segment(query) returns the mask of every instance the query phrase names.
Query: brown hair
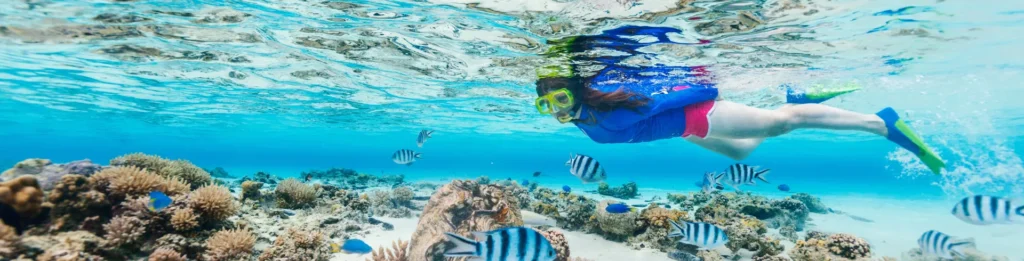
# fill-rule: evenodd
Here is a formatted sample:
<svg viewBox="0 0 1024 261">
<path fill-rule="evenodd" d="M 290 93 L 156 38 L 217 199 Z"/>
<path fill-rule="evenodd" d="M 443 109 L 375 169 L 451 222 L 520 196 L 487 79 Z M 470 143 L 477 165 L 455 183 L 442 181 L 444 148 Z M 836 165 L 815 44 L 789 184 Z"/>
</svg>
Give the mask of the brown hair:
<svg viewBox="0 0 1024 261">
<path fill-rule="evenodd" d="M 603 92 L 589 87 L 590 79 L 578 77 L 560 77 L 556 78 L 545 78 L 539 79 L 536 83 L 536 91 L 539 96 L 551 91 L 564 88 L 568 89 L 577 100 L 577 104 L 585 104 L 598 111 L 604 112 L 622 108 L 629 109 L 635 111 L 640 107 L 647 105 L 649 98 L 632 92 L 627 91 L 621 88 L 612 92 Z"/>
</svg>

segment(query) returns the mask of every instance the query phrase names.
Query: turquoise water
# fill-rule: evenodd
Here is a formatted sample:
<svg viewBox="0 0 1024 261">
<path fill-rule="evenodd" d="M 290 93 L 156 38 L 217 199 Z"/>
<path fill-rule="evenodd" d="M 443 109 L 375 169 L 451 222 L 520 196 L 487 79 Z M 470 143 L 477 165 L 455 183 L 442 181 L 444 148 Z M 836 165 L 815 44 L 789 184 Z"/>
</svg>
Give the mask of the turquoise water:
<svg viewBox="0 0 1024 261">
<path fill-rule="evenodd" d="M 949 164 L 943 175 L 931 175 L 919 161 L 882 138 L 859 133 L 800 131 L 765 142 L 745 163 L 773 169 L 768 180 L 817 195 L 939 200 L 949 200 L 976 193 L 1024 197 L 1024 165 L 1021 160 L 1024 98 L 1024 54 L 1018 50 L 1024 30 L 1024 1 L 697 1 L 681 7 L 674 1 L 481 1 L 459 0 L 397 1 L 133 1 L 8 1 L 0 4 L 0 166 L 11 166 L 24 158 L 47 158 L 59 163 L 85 158 L 102 163 L 121 154 L 140 152 L 190 160 L 205 168 L 222 167 L 238 177 L 264 171 L 291 177 L 304 170 L 343 167 L 370 173 L 404 174 L 410 180 L 436 181 L 482 176 L 520 180 L 539 170 L 545 175 L 536 179 L 542 186 L 586 188 L 563 167 L 569 153 L 586 153 L 603 161 L 613 185 L 634 181 L 643 189 L 684 191 L 698 189 L 693 185 L 704 171 L 721 170 L 735 162 L 678 139 L 626 145 L 595 144 L 573 127 L 535 113 L 533 83 L 545 39 L 597 32 L 626 24 L 681 28 L 680 42 L 693 43 L 708 39 L 714 44 L 654 49 L 646 60 L 675 65 L 708 65 L 726 99 L 761 107 L 776 107 L 783 99 L 774 87 L 787 82 L 802 86 L 856 83 L 865 88 L 826 104 L 869 114 L 887 106 L 896 107 Z M 757 18 L 750 30 L 717 33 L 699 25 L 745 15 Z M 389 155 L 401 148 L 415 149 L 425 156 L 410 167 L 392 163 Z M 423 148 L 415 148 L 416 134 L 422 128 L 438 130 Z M 101 14 L 134 15 L 135 22 L 97 20 Z M 778 194 L 772 185 L 761 185 L 752 191 Z"/>
</svg>

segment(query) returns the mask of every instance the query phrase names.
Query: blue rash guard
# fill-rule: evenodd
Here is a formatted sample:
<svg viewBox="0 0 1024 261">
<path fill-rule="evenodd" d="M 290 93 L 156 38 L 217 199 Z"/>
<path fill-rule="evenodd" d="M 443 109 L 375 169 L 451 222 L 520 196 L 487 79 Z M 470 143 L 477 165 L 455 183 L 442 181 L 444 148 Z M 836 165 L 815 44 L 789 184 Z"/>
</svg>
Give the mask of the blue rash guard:
<svg viewBox="0 0 1024 261">
<path fill-rule="evenodd" d="M 649 98 L 648 105 L 634 109 L 617 109 L 605 112 L 600 112 L 584 104 L 581 109 L 578 121 L 573 122 L 586 134 L 597 143 L 635 143 L 679 137 L 683 134 L 686 127 L 685 106 L 717 98 L 718 91 L 713 84 L 697 79 L 691 75 L 692 72 L 703 73 L 703 68 L 685 67 L 625 68 L 606 68 L 591 80 L 590 87 L 603 92 L 611 92 L 621 89 Z M 688 86 L 688 88 L 676 91 L 671 90 L 677 86 Z"/>
</svg>

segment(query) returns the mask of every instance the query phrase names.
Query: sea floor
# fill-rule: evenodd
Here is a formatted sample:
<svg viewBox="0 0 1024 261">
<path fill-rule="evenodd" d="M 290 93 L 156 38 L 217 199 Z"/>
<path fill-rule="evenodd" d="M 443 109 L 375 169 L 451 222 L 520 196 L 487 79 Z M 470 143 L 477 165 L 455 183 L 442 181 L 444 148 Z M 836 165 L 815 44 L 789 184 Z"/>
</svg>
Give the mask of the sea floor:
<svg viewBox="0 0 1024 261">
<path fill-rule="evenodd" d="M 819 231 L 829 233 L 846 233 L 856 235 L 871 243 L 873 257 L 894 257 L 900 260 L 907 260 L 904 254 L 917 246 L 917 238 L 926 231 L 936 229 L 951 235 L 974 238 L 979 251 L 991 256 L 1004 256 L 1012 260 L 1024 260 L 1024 251 L 1019 251 L 1020 242 L 1024 242 L 1024 225 L 1003 225 L 977 226 L 965 223 L 949 214 L 953 200 L 933 200 L 886 198 L 856 195 L 832 196 L 824 195 L 820 199 L 825 205 L 848 214 L 810 214 L 811 219 L 801 237 L 808 231 Z M 674 260 L 666 253 L 650 249 L 637 250 L 622 243 L 608 240 L 598 235 L 554 228 L 564 234 L 574 256 L 596 261 L 629 260 L 662 261 Z M 373 231 L 363 239 L 372 246 L 386 246 L 396 239 L 409 240 L 416 228 L 417 218 L 380 218 L 395 225 L 393 231 Z M 590 192 L 580 192 L 581 195 L 598 200 L 619 200 L 629 204 L 644 204 L 644 197 L 626 200 L 622 200 Z M 671 193 L 688 193 L 696 190 L 641 189 L 641 194 L 649 197 Z M 335 253 L 331 261 L 363 261 L 367 256 L 353 254 Z M 789 251 L 795 242 L 782 240 L 786 249 L 782 255 Z M 785 194 L 775 193 L 774 197 L 781 197 Z M 769 232 L 777 235 L 777 229 Z M 728 250 L 718 251 L 728 254 Z"/>
</svg>

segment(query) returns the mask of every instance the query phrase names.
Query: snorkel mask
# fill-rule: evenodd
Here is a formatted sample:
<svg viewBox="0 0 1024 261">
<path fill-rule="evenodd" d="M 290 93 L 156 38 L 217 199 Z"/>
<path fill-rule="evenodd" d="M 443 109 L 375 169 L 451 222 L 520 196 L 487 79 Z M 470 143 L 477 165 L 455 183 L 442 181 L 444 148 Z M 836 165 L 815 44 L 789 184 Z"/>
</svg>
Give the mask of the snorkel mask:
<svg viewBox="0 0 1024 261">
<path fill-rule="evenodd" d="M 570 111 L 573 107 L 574 103 L 574 99 L 572 94 L 567 88 L 563 88 L 548 93 L 540 97 L 535 100 L 535 105 L 539 113 L 544 114 L 551 114 L 556 113 L 557 119 L 560 123 L 565 123 L 569 122 L 574 118 Z"/>
<path fill-rule="evenodd" d="M 576 37 L 571 37 L 559 40 L 549 40 L 550 48 L 542 55 L 549 59 L 546 65 L 536 69 L 536 74 L 540 79 L 551 78 L 570 78 L 575 76 L 574 67 L 571 62 L 570 49 Z M 563 88 L 551 91 L 542 96 L 538 97 L 535 101 L 535 106 L 540 114 L 555 114 L 557 120 L 562 124 L 570 122 L 575 118 L 573 110 L 576 103 L 572 94 L 567 88 Z"/>
</svg>

